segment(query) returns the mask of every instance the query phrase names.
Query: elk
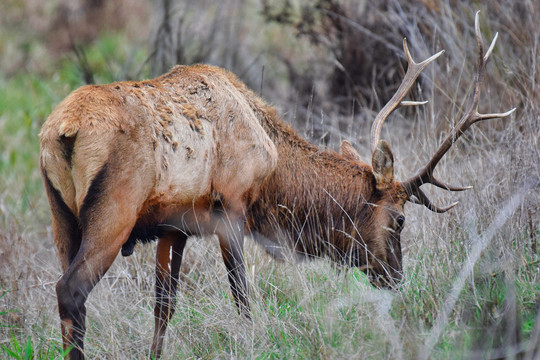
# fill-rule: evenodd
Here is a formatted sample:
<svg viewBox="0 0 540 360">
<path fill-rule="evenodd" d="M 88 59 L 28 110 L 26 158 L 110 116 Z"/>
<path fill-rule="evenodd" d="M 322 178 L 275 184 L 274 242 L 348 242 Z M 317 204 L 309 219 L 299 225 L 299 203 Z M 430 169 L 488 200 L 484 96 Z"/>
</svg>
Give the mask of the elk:
<svg viewBox="0 0 540 360">
<path fill-rule="evenodd" d="M 337 263 L 360 268 L 368 273 L 375 286 L 395 285 L 402 277 L 401 231 L 404 226 L 404 206 L 407 201 L 423 205 L 434 212 L 446 212 L 457 203 L 441 208 L 434 205 L 420 189 L 426 182 L 450 191 L 460 191 L 468 188 L 447 185 L 433 176 L 436 165 L 456 140 L 476 121 L 507 117 L 514 109 L 504 113 L 482 114 L 477 111 L 487 60 L 495 44 L 496 36 L 485 54 L 476 14 L 475 23 L 478 59 L 471 101 L 458 124 L 423 168 L 413 177 L 403 182 L 394 179 L 393 156 L 389 145 L 379 137 L 384 120 L 400 105 L 418 105 L 403 100 L 424 68 L 441 55 L 442 51 L 419 63 L 414 62 L 404 39 L 404 49 L 408 64 L 407 72 L 396 93 L 375 118 L 371 133 L 372 165 L 363 162 L 349 142 L 343 141 L 339 153 L 320 149 L 298 136 L 292 128 L 284 123 L 273 109 L 228 71 L 207 65 L 179 66 L 154 80 L 119 82 L 107 85 L 85 86 L 73 92 L 57 106 L 44 124 L 40 136 L 40 166 L 51 209 L 54 237 L 63 273 L 56 286 L 63 344 L 71 359 L 84 358 L 85 303 L 91 290 L 108 269 L 119 252 L 130 256 L 136 240 L 146 241 L 157 238 L 155 328 L 151 354 L 157 358 L 161 355 L 166 327 L 175 309 L 175 295 L 184 246 L 189 235 L 217 234 L 234 299 L 241 314 L 249 317 L 248 290 L 242 251 L 245 232 L 267 246 L 287 244 L 300 254 L 311 257 L 328 256 Z"/>
</svg>

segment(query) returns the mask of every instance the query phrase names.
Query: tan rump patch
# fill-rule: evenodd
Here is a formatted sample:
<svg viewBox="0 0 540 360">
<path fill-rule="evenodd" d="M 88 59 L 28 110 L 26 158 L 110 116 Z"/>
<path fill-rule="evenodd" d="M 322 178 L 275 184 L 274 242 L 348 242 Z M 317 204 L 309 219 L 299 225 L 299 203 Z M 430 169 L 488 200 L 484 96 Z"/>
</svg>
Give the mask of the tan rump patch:
<svg viewBox="0 0 540 360">
<path fill-rule="evenodd" d="M 78 122 L 68 121 L 64 121 L 60 126 L 58 135 L 61 136 L 70 137 L 74 137 L 77 133 L 79 128 L 79 124 Z"/>
</svg>

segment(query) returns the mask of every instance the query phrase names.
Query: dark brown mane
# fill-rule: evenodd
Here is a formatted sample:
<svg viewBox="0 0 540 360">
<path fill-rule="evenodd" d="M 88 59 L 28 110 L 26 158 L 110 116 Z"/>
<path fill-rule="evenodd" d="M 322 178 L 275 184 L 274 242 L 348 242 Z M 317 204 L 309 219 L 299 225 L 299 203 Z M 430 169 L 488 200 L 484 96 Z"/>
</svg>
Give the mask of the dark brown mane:
<svg viewBox="0 0 540 360">
<path fill-rule="evenodd" d="M 248 210 L 247 219 L 249 230 L 281 244 L 285 242 L 295 250 L 309 256 L 328 256 L 341 263 L 345 262 L 348 255 L 365 234 L 359 233 L 371 219 L 373 208 L 369 205 L 376 202 L 379 195 L 375 185 L 375 179 L 369 166 L 345 159 L 333 150 L 322 150 L 300 137 L 292 127 L 282 121 L 274 108 L 268 105 L 231 73 L 226 73 L 229 79 L 247 100 L 260 123 L 275 144 L 278 151 L 278 164 L 272 175 L 260 190 L 260 197 Z M 276 234 L 281 234 L 281 238 L 276 238 Z"/>
<path fill-rule="evenodd" d="M 342 263 L 345 255 L 351 250 L 352 239 L 357 239 L 356 229 L 362 229 L 365 222 L 369 220 L 372 211 L 368 204 L 373 202 L 374 177 L 369 169 L 344 159 L 333 151 L 322 151 L 302 139 L 289 129 L 276 121 L 271 125 L 273 129 L 271 137 L 278 147 L 278 165 L 273 174 L 261 188 L 260 197 L 248 210 L 248 225 L 250 230 L 261 234 L 268 238 L 272 238 L 278 233 L 283 235 L 286 239 L 274 239 L 280 242 L 287 241 L 289 246 L 306 255 L 319 256 L 326 255 Z"/>
</svg>

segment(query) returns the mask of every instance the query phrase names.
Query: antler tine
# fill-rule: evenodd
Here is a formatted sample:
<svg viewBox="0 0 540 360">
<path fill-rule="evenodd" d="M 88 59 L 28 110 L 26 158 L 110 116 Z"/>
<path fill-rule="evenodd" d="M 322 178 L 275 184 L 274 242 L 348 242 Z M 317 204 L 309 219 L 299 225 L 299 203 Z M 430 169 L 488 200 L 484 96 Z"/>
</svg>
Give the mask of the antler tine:
<svg viewBox="0 0 540 360">
<path fill-rule="evenodd" d="M 426 100 L 424 101 L 401 101 L 400 105 L 403 106 L 411 106 L 424 105 L 428 103 L 428 101 Z"/>
<path fill-rule="evenodd" d="M 460 187 L 456 186 L 452 186 L 448 184 L 444 183 L 433 176 L 431 178 L 431 184 L 440 188 L 450 191 L 463 191 L 468 190 L 474 188 L 471 186 Z"/>
<path fill-rule="evenodd" d="M 496 34 L 485 55 L 483 41 L 480 31 L 479 18 L 479 10 L 475 16 L 475 34 L 478 50 L 477 70 L 475 76 L 473 90 L 470 103 L 455 129 L 447 135 L 443 142 L 427 164 L 427 165 L 420 169 L 416 175 L 402 183 L 409 196 L 424 196 L 424 200 L 419 198 L 422 203 L 431 210 L 438 212 L 425 196 L 419 189 L 424 183 L 429 183 L 449 191 L 460 191 L 469 189 L 472 187 L 457 187 L 448 185 L 433 177 L 433 171 L 438 163 L 450 148 L 465 131 L 473 124 L 478 121 L 506 117 L 515 111 L 515 108 L 503 113 L 498 113 L 482 114 L 478 112 L 478 108 L 480 96 L 480 90 L 483 83 L 486 63 L 494 48 L 498 35 Z M 452 204 L 447 210 L 456 204 Z"/>
<path fill-rule="evenodd" d="M 433 204 L 425 194 L 420 188 L 417 188 L 412 195 L 416 198 L 416 200 L 412 200 L 412 202 L 417 204 L 421 204 L 425 206 L 430 210 L 434 212 L 441 213 L 447 212 L 447 211 L 456 206 L 459 202 L 455 202 L 445 207 L 441 208 Z"/>
<path fill-rule="evenodd" d="M 403 99 L 407 94 L 420 74 L 426 66 L 440 56 L 445 51 L 443 50 L 423 61 L 417 64 L 413 59 L 409 51 L 406 38 L 404 38 L 403 45 L 406 58 L 407 58 L 408 66 L 406 73 L 399 88 L 390 100 L 377 115 L 371 129 L 371 144 L 372 152 L 375 151 L 377 144 L 379 143 L 382 126 L 389 115 L 401 104 L 410 106 L 411 105 L 421 105 L 427 102 L 414 102 L 410 101 L 406 102 L 402 102 Z"/>
</svg>

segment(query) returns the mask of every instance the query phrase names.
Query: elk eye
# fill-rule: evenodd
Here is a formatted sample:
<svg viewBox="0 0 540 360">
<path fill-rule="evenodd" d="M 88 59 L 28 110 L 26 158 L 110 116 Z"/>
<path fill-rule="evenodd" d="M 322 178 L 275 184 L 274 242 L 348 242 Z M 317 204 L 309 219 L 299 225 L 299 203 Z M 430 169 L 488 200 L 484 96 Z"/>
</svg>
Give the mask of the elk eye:
<svg viewBox="0 0 540 360">
<path fill-rule="evenodd" d="M 399 229 L 403 228 L 405 220 L 405 217 L 402 215 L 401 215 L 397 217 L 396 220 L 398 228 Z"/>
</svg>

